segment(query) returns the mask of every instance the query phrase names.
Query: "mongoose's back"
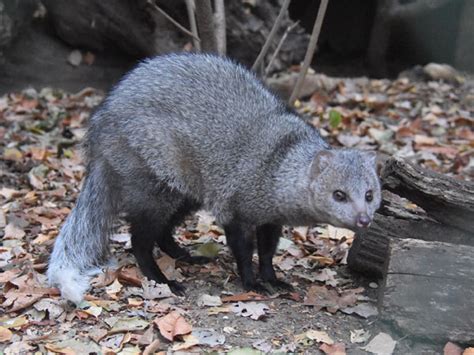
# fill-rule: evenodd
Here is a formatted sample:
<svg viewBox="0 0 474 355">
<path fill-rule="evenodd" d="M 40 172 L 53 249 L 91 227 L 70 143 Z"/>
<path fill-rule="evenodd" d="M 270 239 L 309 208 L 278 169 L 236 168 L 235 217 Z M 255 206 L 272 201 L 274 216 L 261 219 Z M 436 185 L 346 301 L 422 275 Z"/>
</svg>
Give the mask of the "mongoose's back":
<svg viewBox="0 0 474 355">
<path fill-rule="evenodd" d="M 289 135 L 304 139 L 320 140 L 316 131 L 294 115 L 286 111 L 284 104 L 266 89 L 252 73 L 230 60 L 210 55 L 186 54 L 177 54 L 151 59 L 141 64 L 127 75 L 113 90 L 102 107 L 92 119 L 89 140 L 92 145 L 100 144 L 101 150 L 109 151 L 109 155 L 127 154 L 129 163 L 134 163 L 129 148 L 133 148 L 152 170 L 171 185 L 188 192 L 192 184 L 191 194 L 199 198 L 203 189 L 210 193 L 218 193 L 212 187 L 219 186 L 219 195 L 225 194 L 225 178 L 232 174 L 235 178 L 229 183 L 235 190 L 237 181 L 243 180 L 238 175 L 250 176 L 283 139 Z"/>
</svg>

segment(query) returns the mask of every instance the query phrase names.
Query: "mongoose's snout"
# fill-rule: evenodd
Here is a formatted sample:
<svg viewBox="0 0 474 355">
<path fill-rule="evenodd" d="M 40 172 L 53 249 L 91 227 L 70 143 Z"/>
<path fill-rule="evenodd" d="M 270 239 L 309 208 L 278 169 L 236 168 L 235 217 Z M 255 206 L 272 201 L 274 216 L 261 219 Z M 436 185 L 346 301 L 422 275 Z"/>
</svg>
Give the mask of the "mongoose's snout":
<svg viewBox="0 0 474 355">
<path fill-rule="evenodd" d="M 357 227 L 364 228 L 366 228 L 370 226 L 371 222 L 371 218 L 365 213 L 361 213 L 357 215 L 356 219 L 356 223 Z"/>
</svg>

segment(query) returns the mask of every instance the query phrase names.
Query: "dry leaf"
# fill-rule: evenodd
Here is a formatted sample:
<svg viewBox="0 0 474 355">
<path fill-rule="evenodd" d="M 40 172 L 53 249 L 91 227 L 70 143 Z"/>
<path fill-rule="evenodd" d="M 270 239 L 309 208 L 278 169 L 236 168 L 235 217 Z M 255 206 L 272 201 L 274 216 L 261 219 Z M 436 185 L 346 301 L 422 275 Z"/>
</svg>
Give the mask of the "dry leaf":
<svg viewBox="0 0 474 355">
<path fill-rule="evenodd" d="M 397 342 L 392 339 L 390 335 L 385 333 L 381 332 L 372 339 L 367 346 L 360 348 L 377 355 L 391 355 L 395 348 Z"/>
<path fill-rule="evenodd" d="M 347 314 L 352 314 L 354 313 L 364 318 L 367 318 L 378 315 L 378 312 L 377 307 L 371 304 L 367 303 L 363 303 L 357 305 L 353 307 L 342 308 L 341 311 Z"/>
<path fill-rule="evenodd" d="M 18 277 L 22 272 L 22 270 L 15 268 L 0 273 L 0 283 L 4 283 L 9 281 L 13 279 Z"/>
<path fill-rule="evenodd" d="M 345 346 L 343 343 L 329 344 L 325 344 L 327 343 L 323 344 L 318 348 L 326 354 L 331 355 L 346 355 Z"/>
<path fill-rule="evenodd" d="M 324 331 L 310 330 L 308 330 L 305 334 L 307 338 L 308 338 L 317 342 L 320 342 L 328 344 L 334 344 L 334 342 L 332 338 Z"/>
<path fill-rule="evenodd" d="M 229 302 L 236 302 L 240 301 L 243 302 L 257 300 L 264 300 L 268 298 L 252 291 L 249 292 L 243 293 L 235 295 L 230 296 L 222 297 L 222 302 L 226 303 Z"/>
<path fill-rule="evenodd" d="M 191 326 L 178 312 L 174 311 L 163 317 L 154 320 L 154 322 L 158 327 L 162 336 L 171 341 L 173 341 L 176 336 L 188 334 L 193 330 Z"/>
<path fill-rule="evenodd" d="M 176 343 L 177 344 L 173 345 L 172 350 L 175 351 L 185 350 L 190 348 L 194 346 L 199 344 L 199 339 L 194 336 L 195 335 L 189 334 L 188 335 L 184 335 L 183 338 L 184 342 Z"/>
<path fill-rule="evenodd" d="M 156 339 L 144 349 L 143 354 L 144 355 L 148 355 L 155 354 L 158 349 L 160 348 L 161 344 L 160 340 L 158 339 Z"/>
<path fill-rule="evenodd" d="M 209 315 L 215 315 L 221 313 L 229 313 L 231 310 L 230 306 L 224 306 L 222 307 L 212 307 L 207 310 Z"/>
<path fill-rule="evenodd" d="M 133 317 L 129 318 L 123 318 L 119 319 L 114 323 L 112 329 L 109 331 L 112 333 L 131 332 L 139 330 L 142 330 L 149 326 L 149 322 L 146 321 L 137 317 Z"/>
<path fill-rule="evenodd" d="M 5 160 L 14 161 L 18 161 L 18 162 L 22 161 L 23 158 L 23 154 L 18 149 L 14 148 L 6 148 L 3 153 L 3 159 Z"/>
<path fill-rule="evenodd" d="M 444 355 L 464 355 L 463 353 L 463 349 L 459 346 L 451 342 L 448 342 L 444 347 L 443 351 Z"/>
<path fill-rule="evenodd" d="M 268 306 L 262 303 L 250 302 L 239 302 L 232 305 L 231 310 L 238 315 L 245 317 L 249 317 L 254 320 L 258 320 L 266 315 L 266 311 L 269 310 Z"/>
<path fill-rule="evenodd" d="M 142 286 L 142 279 L 139 275 L 139 271 L 137 267 L 133 267 L 129 268 L 121 268 L 118 274 L 118 278 L 121 283 L 126 285 L 130 285 L 140 287 Z"/>
<path fill-rule="evenodd" d="M 153 280 L 149 280 L 145 278 L 142 282 L 143 293 L 143 297 L 150 300 L 155 299 L 160 299 L 170 297 L 174 296 L 167 284 L 158 284 Z"/>
<path fill-rule="evenodd" d="M 340 293 L 333 289 L 329 289 L 324 286 L 320 286 L 312 285 L 308 291 L 304 301 L 305 305 L 314 306 L 317 311 L 325 307 L 329 312 L 334 313 L 339 309 L 354 305 L 357 301 L 357 295 L 364 290 L 360 288 L 349 290 L 345 290 Z"/>
<path fill-rule="evenodd" d="M 4 240 L 5 239 L 22 239 L 26 234 L 23 229 L 19 227 L 12 223 L 9 223 L 5 228 Z"/>
<path fill-rule="evenodd" d="M 350 334 L 350 339 L 352 343 L 365 343 L 370 338 L 370 334 L 369 332 L 362 329 L 357 329 L 353 331 L 351 329 Z"/>
<path fill-rule="evenodd" d="M 116 278 L 115 281 L 111 284 L 105 288 L 106 293 L 113 299 L 117 299 L 118 297 L 119 296 L 115 295 L 121 291 L 123 286 L 120 283 Z"/>
<path fill-rule="evenodd" d="M 76 352 L 72 349 L 68 347 L 60 347 L 54 344 L 44 344 L 45 348 L 54 353 L 56 353 L 66 355 L 76 355 Z"/>
<path fill-rule="evenodd" d="M 0 326 L 0 343 L 4 343 L 10 341 L 11 338 L 13 334 L 9 329 L 2 326 Z"/>
<path fill-rule="evenodd" d="M 208 306 L 212 307 L 221 306 L 222 304 L 221 298 L 218 296 L 213 296 L 206 294 L 204 294 L 200 296 L 197 301 L 197 304 L 199 307 Z"/>
</svg>

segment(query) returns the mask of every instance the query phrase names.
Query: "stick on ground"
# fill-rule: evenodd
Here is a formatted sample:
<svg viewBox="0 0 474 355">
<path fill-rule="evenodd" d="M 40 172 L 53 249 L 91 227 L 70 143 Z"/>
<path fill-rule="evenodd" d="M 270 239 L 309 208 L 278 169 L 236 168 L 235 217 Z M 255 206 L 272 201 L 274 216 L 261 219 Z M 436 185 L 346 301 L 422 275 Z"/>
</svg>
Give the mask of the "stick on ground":
<svg viewBox="0 0 474 355">
<path fill-rule="evenodd" d="M 321 0 L 316 20 L 313 29 L 308 47 L 305 56 L 302 69 L 301 70 L 296 84 L 292 94 L 289 100 L 289 104 L 292 106 L 299 94 L 303 85 L 304 81 L 306 75 L 314 54 L 321 29 L 329 0 Z"/>
</svg>

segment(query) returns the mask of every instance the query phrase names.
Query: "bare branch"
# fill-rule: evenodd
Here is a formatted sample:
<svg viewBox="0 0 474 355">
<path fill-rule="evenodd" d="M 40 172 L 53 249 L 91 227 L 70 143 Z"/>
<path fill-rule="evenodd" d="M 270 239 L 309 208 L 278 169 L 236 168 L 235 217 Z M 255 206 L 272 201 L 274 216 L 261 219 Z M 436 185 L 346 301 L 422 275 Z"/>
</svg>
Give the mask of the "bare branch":
<svg viewBox="0 0 474 355">
<path fill-rule="evenodd" d="M 292 94 L 289 100 L 289 104 L 293 105 L 303 85 L 304 81 L 306 75 L 314 54 L 321 29 L 329 0 L 321 0 L 316 20 L 313 29 L 308 47 L 305 56 L 303 66 L 300 71 L 298 79 Z"/>
<path fill-rule="evenodd" d="M 259 67 L 265 56 L 268 51 L 274 37 L 279 28 L 284 16 L 287 12 L 288 7 L 291 0 L 285 0 L 282 6 L 273 26 L 255 62 L 252 67 L 252 70 L 256 71 Z"/>
<path fill-rule="evenodd" d="M 194 0 L 185 0 L 187 9 L 190 26 L 192 32 L 194 36 L 193 37 L 193 44 L 194 48 L 197 52 L 201 50 L 200 42 L 198 39 L 198 33 L 195 15 L 195 4 Z"/>
<path fill-rule="evenodd" d="M 180 30 L 184 33 L 196 40 L 198 41 L 201 40 L 197 37 L 191 32 L 184 27 L 175 20 L 162 9 L 153 1 L 151 0 L 147 0 L 147 3 L 151 5 L 161 14 L 174 25 Z"/>
<path fill-rule="evenodd" d="M 204 52 L 217 52 L 217 47 L 215 34 L 214 23 L 212 8 L 210 0 L 196 0 L 196 16 L 200 38 L 201 38 L 201 47 Z"/>
<path fill-rule="evenodd" d="M 215 22 L 215 30 L 216 34 L 217 48 L 219 55 L 224 56 L 226 53 L 226 22 L 225 11 L 224 0 L 214 0 L 215 10 L 214 18 Z"/>
<path fill-rule="evenodd" d="M 265 67 L 264 76 L 266 77 L 269 73 L 274 62 L 279 52 L 289 33 L 299 24 L 299 19 L 298 21 L 287 27 L 276 48 L 266 68 Z"/>
</svg>

